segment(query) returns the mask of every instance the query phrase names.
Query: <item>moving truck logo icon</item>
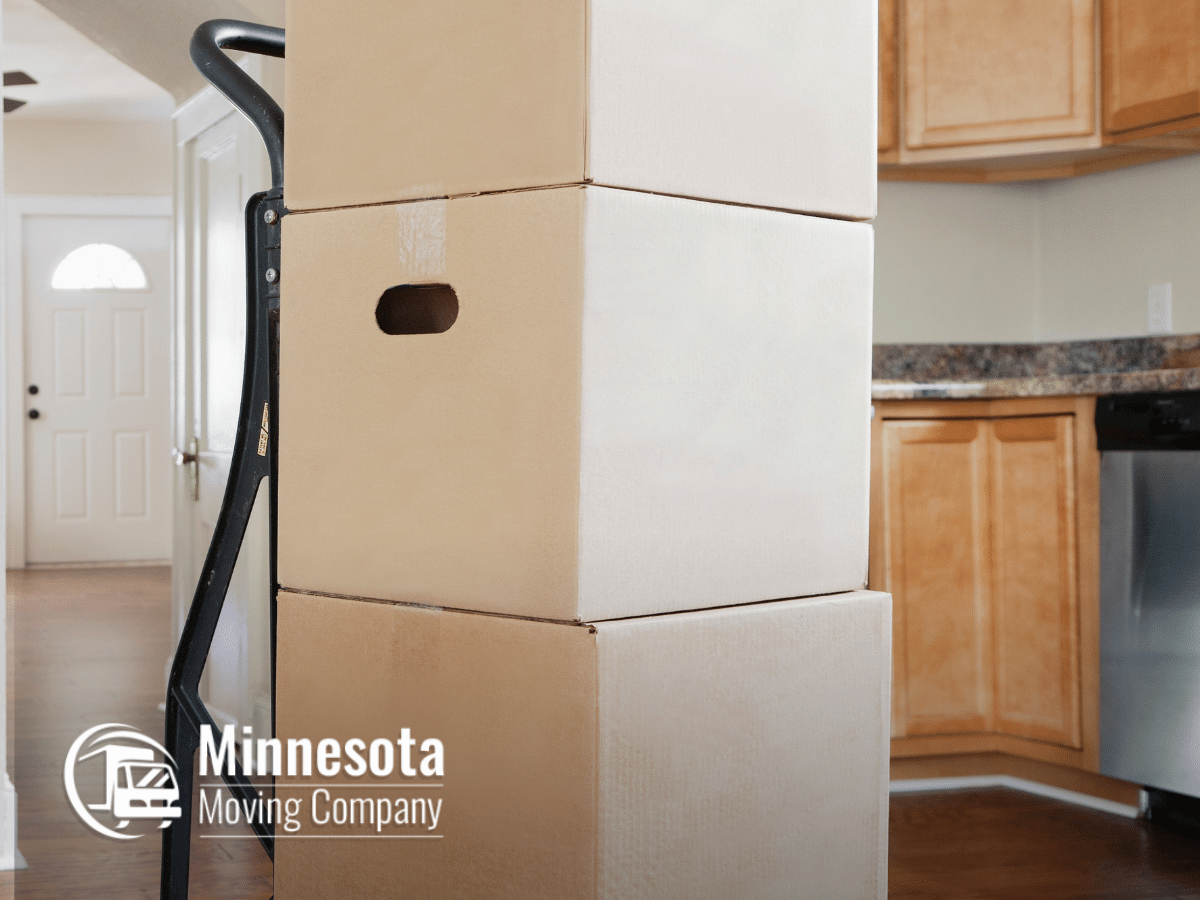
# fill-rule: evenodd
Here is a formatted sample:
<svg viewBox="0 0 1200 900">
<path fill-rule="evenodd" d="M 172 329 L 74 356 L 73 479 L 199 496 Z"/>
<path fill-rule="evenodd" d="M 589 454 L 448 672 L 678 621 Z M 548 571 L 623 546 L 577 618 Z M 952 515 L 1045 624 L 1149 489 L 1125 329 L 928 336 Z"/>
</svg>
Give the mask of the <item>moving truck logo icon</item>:
<svg viewBox="0 0 1200 900">
<path fill-rule="evenodd" d="M 100 834 L 127 841 L 143 835 L 121 832 L 135 819 L 161 819 L 160 829 L 168 827 L 172 819 L 180 817 L 179 792 L 175 774 L 175 762 L 163 746 L 131 726 L 111 723 L 89 728 L 74 741 L 66 757 L 63 774 L 65 790 L 76 813 L 88 827 Z M 78 764 L 98 756 L 104 757 L 104 797 L 98 802 L 84 803 L 76 786 L 76 768 Z M 92 812 L 104 812 L 115 821 L 115 828 L 108 828 Z"/>
</svg>

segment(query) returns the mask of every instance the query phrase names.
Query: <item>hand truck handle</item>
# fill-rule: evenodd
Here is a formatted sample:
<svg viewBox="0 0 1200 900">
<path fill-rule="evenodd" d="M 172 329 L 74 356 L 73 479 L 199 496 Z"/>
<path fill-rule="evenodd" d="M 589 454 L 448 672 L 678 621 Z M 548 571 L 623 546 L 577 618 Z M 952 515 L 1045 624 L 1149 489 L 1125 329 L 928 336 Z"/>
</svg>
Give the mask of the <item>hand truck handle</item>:
<svg viewBox="0 0 1200 900">
<path fill-rule="evenodd" d="M 285 29 L 227 19 L 214 19 L 201 24 L 194 33 L 190 45 L 190 56 L 200 72 L 254 124 L 265 142 L 270 162 L 273 189 L 283 186 L 283 112 L 271 96 L 223 52 L 224 49 L 246 51 L 279 58 L 285 57 Z"/>
</svg>

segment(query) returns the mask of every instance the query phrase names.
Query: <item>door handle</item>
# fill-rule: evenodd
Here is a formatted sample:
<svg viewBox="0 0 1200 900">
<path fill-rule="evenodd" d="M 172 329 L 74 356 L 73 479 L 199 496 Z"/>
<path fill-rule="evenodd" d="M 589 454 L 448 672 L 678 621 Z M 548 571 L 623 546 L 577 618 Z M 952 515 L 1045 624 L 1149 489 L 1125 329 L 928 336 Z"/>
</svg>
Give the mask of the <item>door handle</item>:
<svg viewBox="0 0 1200 900">
<path fill-rule="evenodd" d="M 191 493 L 193 502 L 199 500 L 199 479 L 198 467 L 199 461 L 198 440 L 194 438 L 189 441 L 187 451 L 182 451 L 178 448 L 172 448 L 172 455 L 175 466 L 190 466 Z"/>
</svg>

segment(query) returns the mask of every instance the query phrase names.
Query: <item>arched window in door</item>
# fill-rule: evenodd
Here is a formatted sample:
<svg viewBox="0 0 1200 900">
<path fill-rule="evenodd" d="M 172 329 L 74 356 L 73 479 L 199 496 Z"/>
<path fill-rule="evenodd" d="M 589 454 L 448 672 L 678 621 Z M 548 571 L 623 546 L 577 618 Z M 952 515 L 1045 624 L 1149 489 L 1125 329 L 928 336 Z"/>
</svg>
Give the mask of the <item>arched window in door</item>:
<svg viewBox="0 0 1200 900">
<path fill-rule="evenodd" d="M 81 246 L 70 252 L 57 266 L 52 276 L 51 287 L 57 290 L 93 290 L 97 289 L 144 290 L 149 287 L 144 270 L 133 256 L 121 248 L 111 244 L 94 243 Z"/>
</svg>

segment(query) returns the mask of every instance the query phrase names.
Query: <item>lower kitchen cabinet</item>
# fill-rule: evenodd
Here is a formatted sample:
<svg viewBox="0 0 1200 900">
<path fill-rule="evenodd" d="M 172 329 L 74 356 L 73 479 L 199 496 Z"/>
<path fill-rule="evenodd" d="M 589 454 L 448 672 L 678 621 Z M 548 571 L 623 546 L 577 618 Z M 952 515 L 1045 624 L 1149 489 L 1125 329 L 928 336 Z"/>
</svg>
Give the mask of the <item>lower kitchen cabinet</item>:
<svg viewBox="0 0 1200 900">
<path fill-rule="evenodd" d="M 874 421 L 871 586 L 894 594 L 893 757 L 997 751 L 1093 770 L 1096 765 L 1098 682 L 1097 455 L 1093 427 L 1094 400 L 1086 398 L 1040 398 L 984 401 L 890 401 L 877 403 Z"/>
<path fill-rule="evenodd" d="M 893 736 L 991 731 L 993 722 L 990 566 L 986 522 L 986 423 L 975 420 L 918 420 L 883 421 L 882 426 L 882 462 L 888 567 L 885 582 L 893 596 Z"/>
<path fill-rule="evenodd" d="M 995 729 L 1001 732 L 1077 748 L 1081 746 L 1078 623 L 1075 460 L 1071 415 L 994 420 L 987 423 L 989 445 L 995 664 Z"/>
</svg>

